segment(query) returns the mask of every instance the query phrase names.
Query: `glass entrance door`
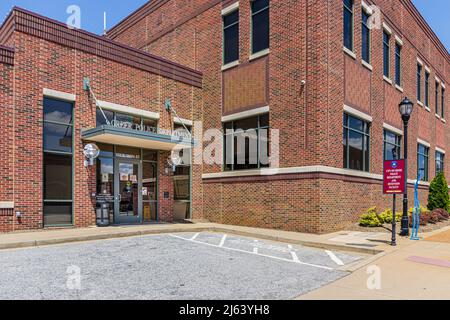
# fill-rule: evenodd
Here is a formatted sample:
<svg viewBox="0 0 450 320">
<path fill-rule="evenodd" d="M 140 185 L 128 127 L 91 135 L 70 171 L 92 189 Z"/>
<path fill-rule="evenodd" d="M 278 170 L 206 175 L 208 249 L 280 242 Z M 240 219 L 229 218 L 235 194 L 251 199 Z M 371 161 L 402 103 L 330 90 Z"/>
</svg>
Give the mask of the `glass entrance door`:
<svg viewBox="0 0 450 320">
<path fill-rule="evenodd" d="M 116 191 L 115 200 L 115 222 L 120 224 L 123 223 L 142 223 L 142 163 L 138 160 L 128 160 L 118 159 L 115 162 L 115 193 Z"/>
</svg>

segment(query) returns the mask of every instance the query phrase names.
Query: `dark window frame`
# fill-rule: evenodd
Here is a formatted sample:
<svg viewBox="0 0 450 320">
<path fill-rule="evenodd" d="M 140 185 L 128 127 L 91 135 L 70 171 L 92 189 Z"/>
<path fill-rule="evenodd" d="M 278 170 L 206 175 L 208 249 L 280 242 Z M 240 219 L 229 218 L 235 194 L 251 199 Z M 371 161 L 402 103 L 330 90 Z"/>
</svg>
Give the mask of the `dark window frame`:
<svg viewBox="0 0 450 320">
<path fill-rule="evenodd" d="M 386 160 L 397 160 L 401 159 L 401 150 L 402 146 L 401 144 L 402 140 L 402 136 L 389 130 L 385 129 L 384 128 L 383 135 L 383 159 Z M 395 159 L 389 159 L 387 156 L 387 146 L 389 145 L 394 147 L 396 151 L 396 155 Z M 395 143 L 388 141 L 387 136 L 389 134 L 395 136 Z"/>
<path fill-rule="evenodd" d="M 438 117 L 439 116 L 441 115 L 440 110 L 440 101 L 439 97 L 440 89 L 440 85 L 439 81 L 435 81 L 435 113 Z"/>
<path fill-rule="evenodd" d="M 390 79 L 391 73 L 390 50 L 391 49 L 390 44 L 391 38 L 391 34 L 385 30 L 383 30 L 383 74 L 385 77 Z"/>
<path fill-rule="evenodd" d="M 425 83 L 424 102 L 425 107 L 429 107 L 430 102 L 429 95 L 429 91 L 430 87 L 429 83 L 431 74 L 427 71 L 425 71 Z"/>
<path fill-rule="evenodd" d="M 421 171 L 420 164 L 421 157 L 425 158 L 424 159 L 424 169 L 422 179 L 424 181 L 429 181 L 429 160 L 430 148 L 420 143 L 418 143 L 417 156 L 417 172 L 418 176 L 420 172 Z"/>
<path fill-rule="evenodd" d="M 343 134 L 346 138 L 343 144 L 346 154 L 344 158 L 344 169 L 348 169 L 353 170 L 364 172 L 370 172 L 370 165 L 371 157 L 370 152 L 371 136 L 370 131 L 371 127 L 371 123 L 347 113 L 344 113 L 343 120 Z M 351 163 L 350 156 L 350 147 L 349 140 L 350 132 L 352 132 L 361 135 L 363 142 L 363 151 L 362 149 L 363 158 L 362 156 L 363 161 L 361 170 L 357 169 L 351 168 L 350 163 Z M 350 126 L 350 119 L 354 119 L 363 123 L 363 130 L 356 129 Z M 368 159 L 366 159 L 365 154 L 367 151 Z"/>
<path fill-rule="evenodd" d="M 369 19 L 372 16 L 363 9 L 362 10 L 362 33 L 361 31 L 362 39 L 362 60 L 369 64 L 371 63 L 371 30 L 368 24 Z M 366 32 L 367 37 L 367 41 L 365 44 L 364 38 Z M 364 54 L 364 50 L 367 50 L 366 55 Z"/>
<path fill-rule="evenodd" d="M 351 7 L 348 6 L 346 2 L 347 0 L 343 0 L 343 22 L 344 26 L 343 39 L 344 47 L 352 52 L 354 52 L 354 12 L 355 5 L 354 4 L 354 0 L 348 0 L 351 4 Z M 351 34 L 349 35 L 346 34 L 346 14 L 349 14 L 351 19 L 350 20 L 350 30 Z M 348 47 L 346 41 L 346 40 L 347 35 L 350 42 Z"/>
<path fill-rule="evenodd" d="M 402 45 L 396 42 L 395 49 L 395 84 L 400 87 L 402 86 Z"/>
<path fill-rule="evenodd" d="M 43 193 L 42 205 L 43 207 L 43 225 L 48 227 L 57 226 L 73 226 L 74 222 L 74 191 L 75 187 L 74 174 L 74 132 L 75 120 L 74 115 L 75 103 L 70 101 L 48 97 L 43 97 L 43 112 L 42 133 L 43 167 L 42 177 L 43 185 L 42 189 Z M 65 157 L 70 157 L 71 169 L 71 192 L 70 190 L 71 199 L 46 199 L 45 183 L 46 181 L 46 165 L 45 161 L 46 155 Z M 46 137 L 44 129 L 46 124 L 50 124 L 71 127 L 71 152 L 51 150 L 45 149 L 45 141 Z M 45 119 L 46 102 L 48 101 L 58 102 L 72 105 L 71 106 L 71 119 L 70 123 Z M 45 206 L 59 205 L 63 207 L 70 205 L 71 209 L 71 224 L 45 224 Z"/>
<path fill-rule="evenodd" d="M 443 153 L 441 152 L 436 150 L 435 155 L 436 165 L 435 172 L 436 170 L 436 175 L 440 172 L 444 172 L 445 170 L 445 153 Z M 443 168 L 441 169 L 443 170 L 439 170 L 439 167 Z"/>
<path fill-rule="evenodd" d="M 423 67 L 422 65 L 418 63 L 417 66 L 417 87 L 417 100 L 418 102 L 422 102 L 422 73 Z"/>
<path fill-rule="evenodd" d="M 236 8 L 236 9 L 222 16 L 222 39 L 223 37 L 222 45 L 223 49 L 222 50 L 222 61 L 223 65 L 226 65 L 234 62 L 239 61 L 240 43 L 240 38 L 239 40 L 240 32 L 240 13 L 239 8 Z M 237 43 L 237 55 L 236 59 L 228 61 L 228 60 L 226 56 L 227 49 L 227 45 L 226 30 L 236 26 L 237 24 L 237 30 L 238 28 L 237 35 L 238 40 Z M 224 24 L 226 23 L 226 18 L 232 15 L 237 13 L 237 21 L 232 23 L 228 25 Z"/>
<path fill-rule="evenodd" d="M 224 146 L 223 157 L 224 163 L 223 167 L 223 171 L 239 171 L 246 170 L 259 169 L 268 167 L 268 165 L 261 165 L 261 141 L 260 130 L 267 130 L 267 152 L 270 153 L 269 147 L 270 145 L 270 117 L 268 113 L 241 119 L 225 122 L 223 124 L 223 148 Z M 242 169 L 236 168 L 234 167 L 239 164 L 234 163 L 235 155 L 235 140 L 236 132 L 239 128 L 235 129 L 235 122 L 240 121 L 257 118 L 257 127 L 248 129 L 246 130 L 255 130 L 257 138 L 257 167 L 248 169 L 246 168 Z M 227 155 L 226 151 L 227 145 L 227 141 L 226 137 L 231 137 L 232 144 L 231 153 L 233 159 L 233 163 L 229 164 L 227 162 Z M 269 117 L 269 122 L 267 126 L 262 124 L 261 118 L 266 116 Z"/>
<path fill-rule="evenodd" d="M 251 48 L 252 54 L 256 54 L 265 50 L 271 49 L 270 48 L 270 0 L 266 1 L 268 2 L 267 6 L 264 7 L 255 12 L 254 11 L 254 5 L 257 1 L 261 1 L 259 0 L 255 0 L 251 2 Z M 255 51 L 255 40 L 254 19 L 259 15 L 266 13 L 266 11 L 269 16 L 267 23 L 269 24 L 267 25 L 268 31 L 268 35 L 269 39 L 266 40 L 268 40 L 268 44 L 266 48 L 263 48 L 259 50 Z"/>
<path fill-rule="evenodd" d="M 445 119 L 445 95 L 446 91 L 444 87 L 445 86 L 441 86 L 441 118 L 444 119 Z"/>
</svg>

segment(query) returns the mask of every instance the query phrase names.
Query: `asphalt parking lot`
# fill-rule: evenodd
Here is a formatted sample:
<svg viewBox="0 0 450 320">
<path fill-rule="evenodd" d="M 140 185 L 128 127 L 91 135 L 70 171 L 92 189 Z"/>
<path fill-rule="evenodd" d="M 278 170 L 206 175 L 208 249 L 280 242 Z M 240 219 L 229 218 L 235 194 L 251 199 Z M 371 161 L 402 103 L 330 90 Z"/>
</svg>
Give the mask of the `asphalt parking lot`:
<svg viewBox="0 0 450 320">
<path fill-rule="evenodd" d="M 364 258 L 356 254 L 341 253 L 243 237 L 216 233 L 179 233 L 173 234 L 138 237 L 90 242 L 26 249 L 0 251 L 0 299 L 86 299 L 90 300 L 115 299 L 234 299 L 238 300 L 257 299 L 292 299 L 343 277 L 349 273 L 340 270 L 344 266 Z"/>
</svg>

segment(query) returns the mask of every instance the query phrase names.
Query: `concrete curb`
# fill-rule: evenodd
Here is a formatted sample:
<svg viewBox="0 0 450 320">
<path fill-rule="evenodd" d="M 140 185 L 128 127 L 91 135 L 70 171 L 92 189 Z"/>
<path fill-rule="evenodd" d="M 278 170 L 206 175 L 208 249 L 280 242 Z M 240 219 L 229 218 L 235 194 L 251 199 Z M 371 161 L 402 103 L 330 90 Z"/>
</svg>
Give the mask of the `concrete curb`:
<svg viewBox="0 0 450 320">
<path fill-rule="evenodd" d="M 257 238 L 271 241 L 282 242 L 316 248 L 323 249 L 342 251 L 374 255 L 384 254 L 383 250 L 353 246 L 342 245 L 326 242 L 318 242 L 295 239 L 287 237 L 270 235 L 262 233 L 240 230 L 236 230 L 232 228 L 222 227 L 200 227 L 193 227 L 188 229 L 175 227 L 172 229 L 155 229 L 132 231 L 115 232 L 109 233 L 56 238 L 41 240 L 32 240 L 0 244 L 0 250 L 14 249 L 36 247 L 69 243 L 81 242 L 112 239 L 150 235 L 175 233 L 190 232 L 217 232 Z"/>
</svg>

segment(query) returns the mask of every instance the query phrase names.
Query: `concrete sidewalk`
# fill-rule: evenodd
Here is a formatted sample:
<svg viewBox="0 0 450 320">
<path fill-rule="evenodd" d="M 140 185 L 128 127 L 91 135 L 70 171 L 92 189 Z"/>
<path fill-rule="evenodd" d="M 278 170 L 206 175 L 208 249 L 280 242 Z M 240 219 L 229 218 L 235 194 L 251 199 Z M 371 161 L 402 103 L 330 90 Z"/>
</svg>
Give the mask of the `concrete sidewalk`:
<svg viewBox="0 0 450 320">
<path fill-rule="evenodd" d="M 255 228 L 216 224 L 212 223 L 187 223 L 185 224 L 159 224 L 124 226 L 114 226 L 102 228 L 97 227 L 78 229 L 73 228 L 69 229 L 47 230 L 20 233 L 0 234 L 0 249 L 9 249 L 49 245 L 76 242 L 139 236 L 154 234 L 189 232 L 220 232 L 252 237 L 318 248 L 343 251 L 348 251 L 374 255 L 379 254 L 387 250 L 392 250 L 385 242 L 389 239 L 389 234 L 359 233 L 340 232 L 326 235 L 317 235 L 266 229 Z"/>
<path fill-rule="evenodd" d="M 450 243 L 444 241 L 440 242 L 433 242 L 434 239 L 440 239 L 439 234 L 447 235 L 450 228 L 422 235 L 425 241 L 402 241 L 402 245 L 380 257 L 346 277 L 333 283 L 298 298 L 300 300 L 342 300 L 434 300 L 450 299 L 449 285 L 450 281 Z M 381 288 L 373 288 L 374 270 L 379 270 Z"/>
</svg>

